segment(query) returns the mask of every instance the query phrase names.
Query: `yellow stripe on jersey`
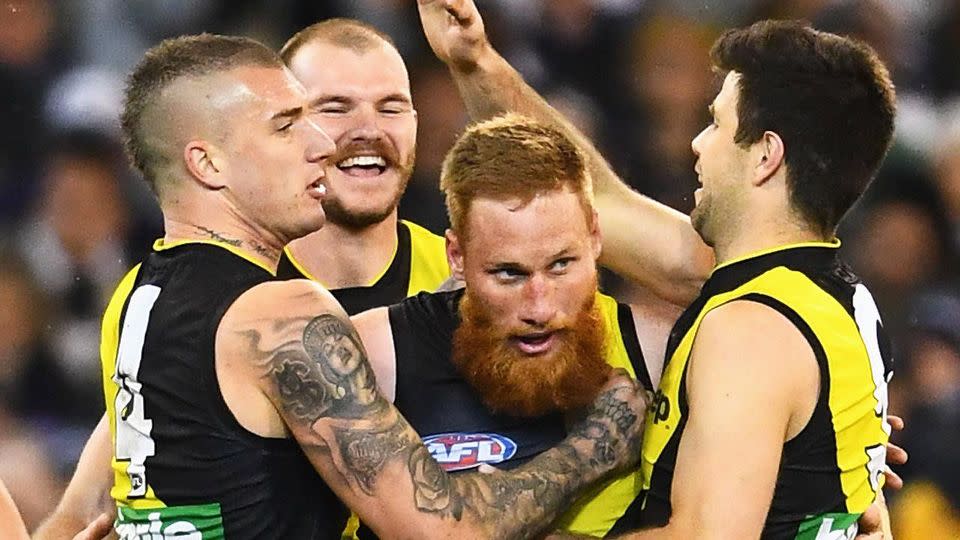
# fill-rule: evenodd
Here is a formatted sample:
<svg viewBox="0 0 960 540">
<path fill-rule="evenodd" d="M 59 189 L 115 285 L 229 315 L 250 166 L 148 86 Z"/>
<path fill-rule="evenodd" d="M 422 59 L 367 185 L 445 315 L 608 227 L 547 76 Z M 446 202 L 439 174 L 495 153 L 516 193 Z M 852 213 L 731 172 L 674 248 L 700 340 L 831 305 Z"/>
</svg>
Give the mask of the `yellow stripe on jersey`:
<svg viewBox="0 0 960 540">
<path fill-rule="evenodd" d="M 777 266 L 735 289 L 712 297 L 706 303 L 670 358 L 660 384 L 661 399 L 672 405 L 666 408 L 652 407 L 648 412 L 642 452 L 642 469 L 645 489 L 649 489 L 655 463 L 672 437 L 682 417 L 679 395 L 695 335 L 704 316 L 716 307 L 750 294 L 761 294 L 778 300 L 796 312 L 810 327 L 825 352 L 830 388 L 828 399 L 836 442 L 836 464 L 840 471 L 841 484 L 848 513 L 862 513 L 877 495 L 870 483 L 870 473 L 867 466 L 870 459 L 867 449 L 885 444 L 887 439 L 882 418 L 874 413 L 880 404 L 873 393 L 875 389 L 869 356 L 856 323 L 841 304 L 802 273 Z"/>
<path fill-rule="evenodd" d="M 326 286 L 318 279 L 309 272 L 297 259 L 294 255 L 288 243 L 288 245 L 284 247 L 284 253 L 286 254 L 287 258 L 294 267 L 301 275 L 310 280 L 320 284 L 326 288 Z"/>
<path fill-rule="evenodd" d="M 101 341 L 100 350 L 103 388 L 111 435 L 112 446 L 116 449 L 116 417 L 115 404 L 119 388 L 113 381 L 120 339 L 120 321 L 124 305 L 132 292 L 140 267 L 139 263 L 123 277 L 110 300 L 104 314 L 101 332 Z M 126 472 L 126 462 L 117 461 L 115 450 L 112 454 L 111 465 L 114 472 L 114 485 L 111 490 L 111 496 L 120 504 L 136 509 L 145 509 L 162 508 L 167 506 L 157 498 L 152 488 L 148 485 L 146 494 L 143 498 L 130 499 L 126 498 L 132 488 L 129 476 Z"/>
<path fill-rule="evenodd" d="M 602 537 L 606 535 L 642 490 L 642 479 L 639 468 L 620 474 L 588 490 L 578 500 L 557 522 L 557 528 L 576 534 Z M 601 312 L 605 328 L 605 351 L 607 363 L 613 367 L 625 369 L 635 380 L 637 376 L 624 342 L 618 316 L 618 302 L 605 294 L 597 293 L 596 302 Z"/>
<path fill-rule="evenodd" d="M 402 219 L 402 223 L 409 229 L 411 242 L 411 261 L 410 276 L 407 295 L 412 296 L 423 291 L 433 292 L 451 276 L 446 257 L 445 239 L 414 223 Z"/>
<path fill-rule="evenodd" d="M 161 251 L 187 244 L 202 244 L 218 246 L 263 269 L 272 275 L 276 277 L 276 270 L 269 267 L 263 262 L 253 257 L 247 252 L 238 248 L 238 247 L 222 241 L 202 239 L 188 239 L 178 240 L 167 243 L 162 239 L 157 239 L 153 245 L 153 251 Z"/>
</svg>

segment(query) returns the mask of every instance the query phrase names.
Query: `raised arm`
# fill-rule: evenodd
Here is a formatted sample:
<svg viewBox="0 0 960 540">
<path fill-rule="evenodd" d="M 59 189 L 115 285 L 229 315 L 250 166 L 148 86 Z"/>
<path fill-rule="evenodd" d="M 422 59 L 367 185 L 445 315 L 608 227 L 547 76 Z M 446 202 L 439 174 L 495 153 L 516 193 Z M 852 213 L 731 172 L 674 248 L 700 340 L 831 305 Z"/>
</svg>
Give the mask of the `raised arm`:
<svg viewBox="0 0 960 540">
<path fill-rule="evenodd" d="M 516 470 L 448 476 L 431 457 L 415 431 L 380 394 L 359 337 L 343 311 L 326 291 L 305 280 L 261 284 L 243 295 L 226 313 L 218 333 L 217 352 L 244 358 L 261 392 L 268 398 L 313 465 L 335 491 L 381 538 L 527 538 L 547 526 L 573 499 L 581 488 L 637 456 L 644 402 L 635 383 L 621 377 L 608 386 L 564 442 Z"/>
<path fill-rule="evenodd" d="M 434 52 L 449 68 L 472 120 L 485 119 L 507 111 L 517 112 L 559 128 L 574 141 L 585 155 L 594 184 L 595 197 L 603 233 L 603 249 L 601 263 L 627 278 L 649 288 L 660 297 L 683 306 L 695 297 L 714 263 L 713 254 L 690 225 L 689 218 L 681 213 L 635 192 L 621 180 L 591 142 L 523 80 L 519 73 L 495 51 L 487 39 L 481 18 L 473 0 L 417 0 L 421 21 L 427 38 Z"/>
</svg>

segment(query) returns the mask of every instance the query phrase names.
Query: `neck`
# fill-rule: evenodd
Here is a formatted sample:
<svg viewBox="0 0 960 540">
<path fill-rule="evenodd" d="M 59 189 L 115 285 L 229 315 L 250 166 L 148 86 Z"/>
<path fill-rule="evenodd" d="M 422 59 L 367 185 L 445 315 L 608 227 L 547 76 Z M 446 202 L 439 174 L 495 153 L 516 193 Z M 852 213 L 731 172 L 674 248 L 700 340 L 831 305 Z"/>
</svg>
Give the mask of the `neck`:
<svg viewBox="0 0 960 540">
<path fill-rule="evenodd" d="M 392 262 L 398 246 L 396 210 L 389 217 L 381 222 L 360 230 L 346 228 L 329 222 L 320 230 L 307 236 L 292 242 L 289 247 L 294 257 L 311 276 L 330 289 L 336 289 L 370 285 Z"/>
<path fill-rule="evenodd" d="M 283 243 L 277 239 L 260 233 L 254 228 L 242 222 L 216 222 L 208 219 L 202 220 L 178 219 L 165 215 L 164 220 L 165 236 L 164 243 L 195 240 L 213 241 L 229 245 L 243 252 L 252 259 L 260 262 L 266 267 L 275 271 L 277 267 Z"/>
<path fill-rule="evenodd" d="M 733 260 L 747 256 L 753 253 L 793 244 L 811 242 L 827 242 L 831 240 L 807 228 L 791 224 L 784 224 L 772 227 L 768 224 L 764 226 L 759 226 L 742 229 L 746 231 L 768 231 L 763 233 L 752 232 L 736 234 L 727 239 L 715 243 L 714 248 L 717 266 Z"/>
</svg>

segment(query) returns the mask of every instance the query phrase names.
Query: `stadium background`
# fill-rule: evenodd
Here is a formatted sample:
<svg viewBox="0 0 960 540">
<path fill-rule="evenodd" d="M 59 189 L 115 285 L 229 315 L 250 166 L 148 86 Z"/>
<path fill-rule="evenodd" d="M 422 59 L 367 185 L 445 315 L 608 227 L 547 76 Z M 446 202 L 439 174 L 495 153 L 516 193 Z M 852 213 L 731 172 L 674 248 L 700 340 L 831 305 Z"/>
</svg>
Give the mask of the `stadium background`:
<svg viewBox="0 0 960 540">
<path fill-rule="evenodd" d="M 960 277 L 960 0 L 480 0 L 480 7 L 493 43 L 531 82 L 593 138 L 621 175 L 638 190 L 686 212 L 691 208 L 695 178 L 689 142 L 706 122 L 706 108 L 718 85 L 709 68 L 707 50 L 722 28 L 769 17 L 806 19 L 825 30 L 854 35 L 872 43 L 889 66 L 900 94 L 896 143 L 869 195 L 846 220 L 841 235 L 846 256 L 873 291 L 895 340 L 897 362 L 889 410 L 906 418 L 907 429 L 894 438 L 911 452 L 910 464 L 899 469 L 909 488 L 890 497 L 898 539 L 960 537 Z M 401 206 L 401 215 L 441 232 L 446 223 L 436 184 L 442 157 L 467 119 L 446 69 L 432 57 L 420 31 L 414 0 L 5 0 L 0 3 L 0 457 L 0 476 L 10 487 L 31 529 L 55 504 L 87 436 L 103 411 L 98 358 L 99 317 L 114 284 L 160 234 L 158 209 L 140 180 L 129 170 L 118 143 L 117 114 L 124 75 L 148 47 L 167 36 L 205 31 L 249 35 L 277 47 L 298 29 L 326 16 L 349 16 L 364 19 L 392 35 L 409 66 L 420 123 L 416 172 Z M 627 295 L 635 293 L 610 275 L 605 284 Z"/>
</svg>

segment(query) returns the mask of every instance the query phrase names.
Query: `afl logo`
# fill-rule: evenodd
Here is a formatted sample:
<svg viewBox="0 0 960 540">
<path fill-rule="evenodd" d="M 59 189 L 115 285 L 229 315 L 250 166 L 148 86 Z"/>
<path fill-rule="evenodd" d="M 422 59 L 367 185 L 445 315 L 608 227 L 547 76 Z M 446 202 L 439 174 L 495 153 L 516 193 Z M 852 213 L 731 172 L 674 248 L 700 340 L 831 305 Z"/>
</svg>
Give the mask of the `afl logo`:
<svg viewBox="0 0 960 540">
<path fill-rule="evenodd" d="M 461 433 L 449 433 L 429 436 L 422 440 L 433 458 L 448 472 L 473 468 L 483 464 L 496 464 L 509 459 L 515 454 L 518 445 L 510 439 L 497 434 L 477 433 L 473 434 Z"/>
</svg>

